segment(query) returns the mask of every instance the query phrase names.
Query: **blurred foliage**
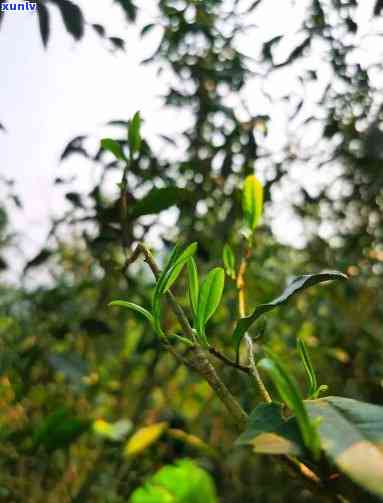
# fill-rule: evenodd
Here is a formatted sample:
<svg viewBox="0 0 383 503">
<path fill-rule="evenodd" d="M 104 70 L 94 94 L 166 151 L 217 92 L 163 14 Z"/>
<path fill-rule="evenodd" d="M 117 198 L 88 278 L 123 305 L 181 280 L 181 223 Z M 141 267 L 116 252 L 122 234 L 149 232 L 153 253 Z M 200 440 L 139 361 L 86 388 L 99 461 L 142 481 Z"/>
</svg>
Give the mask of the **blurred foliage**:
<svg viewBox="0 0 383 503">
<path fill-rule="evenodd" d="M 110 179 L 122 178 L 123 162 L 113 160 L 107 148 L 93 148 L 85 135 L 76 137 L 63 149 L 62 162 L 71 157 L 91 163 L 99 175 L 89 193 L 79 193 L 75 182 L 60 174 L 55 183 L 67 189 L 68 211 L 54 221 L 45 246 L 25 264 L 24 277 L 34 276 L 28 286 L 0 284 L 0 498 L 14 502 L 124 502 L 156 472 L 188 456 L 212 474 L 220 501 L 268 502 L 329 501 L 327 497 L 302 488 L 300 481 L 269 457 L 254 457 L 244 448 L 233 448 L 236 431 L 207 385 L 160 349 L 154 333 L 138 313 L 106 307 L 110 299 L 121 298 L 149 306 L 154 282 L 143 264 L 124 268 L 126 255 L 138 240 L 161 242 L 160 259 L 180 236 L 184 242 L 199 241 L 198 262 L 203 274 L 221 264 L 224 244 L 229 243 L 234 250 L 243 248 L 240 190 L 244 179 L 256 170 L 265 182 L 265 206 L 270 211 L 289 181 L 299 193 L 287 202 L 306 231 L 306 245 L 299 249 L 276 242 L 266 217 L 258 228 L 247 276 L 248 310 L 277 296 L 289 276 L 334 268 L 348 273 L 352 281 L 326 289 L 316 288 L 267 316 L 266 327 L 250 329 L 253 335 L 262 332 L 262 342 L 282 358 L 304 388 L 306 378 L 295 347 L 297 335 L 306 343 L 320 382 L 328 385 L 331 393 L 382 404 L 382 357 L 383 187 L 381 61 L 362 62 L 363 43 L 357 13 L 362 1 L 307 0 L 302 23 L 297 32 L 278 33 L 263 42 L 250 22 L 262 13 L 264 1 L 226 0 L 158 0 L 158 17 L 141 28 L 143 38 L 156 29 L 161 35 L 156 52 L 143 64 L 154 64 L 173 78 L 163 101 L 167 107 L 191 116 L 190 126 L 173 137 L 161 136 L 165 150 L 157 151 L 145 137 L 131 162 L 125 185 L 111 194 Z M 50 37 L 50 12 L 58 8 L 67 32 L 77 41 L 83 37 L 86 23 L 77 2 L 53 0 L 37 3 L 41 38 L 46 46 Z M 297 92 L 283 96 L 278 106 L 288 105 L 287 140 L 277 153 L 267 146 L 267 132 L 274 127 L 272 81 L 285 79 L 287 72 L 295 78 Z M 227 282 L 223 303 L 208 327 L 215 346 L 235 358 L 229 341 L 236 317 L 236 286 Z M 221 376 L 247 411 L 253 410 L 260 397 L 245 377 L 232 369 L 218 365 Z M 0 211 L 0 272 L 7 271 L 13 246 L 4 197 Z M 156 424 L 162 426 L 137 456 L 125 456 L 135 436 Z M 110 121 L 122 153 L 129 153 L 128 120 Z M 262 91 L 263 101 L 257 114 L 243 94 L 251 78 Z M 128 1 L 117 0 L 129 22 L 140 22 L 140 6 Z M 305 184 L 300 175 L 305 168 L 328 177 L 324 183 Z M 244 32 L 254 33 L 250 57 L 238 49 Z M 163 325 L 171 334 L 178 327 L 173 316 L 164 310 Z M 380 21 L 382 1 L 371 2 L 371 15 Z M 11 184 L 6 185 L 7 200 L 21 206 Z M 184 297 L 184 275 L 174 291 Z M 49 271 L 49 281 L 39 281 L 39 271 Z M 92 25 L 99 35 L 106 38 L 104 26 Z M 123 40 L 109 36 L 110 42 L 123 47 Z M 372 501 L 370 496 L 360 494 L 358 501 Z M 368 36 L 381 41 L 378 29 Z M 316 95 L 314 107 L 307 98 Z M 351 502 L 357 489 L 350 488 Z"/>
</svg>

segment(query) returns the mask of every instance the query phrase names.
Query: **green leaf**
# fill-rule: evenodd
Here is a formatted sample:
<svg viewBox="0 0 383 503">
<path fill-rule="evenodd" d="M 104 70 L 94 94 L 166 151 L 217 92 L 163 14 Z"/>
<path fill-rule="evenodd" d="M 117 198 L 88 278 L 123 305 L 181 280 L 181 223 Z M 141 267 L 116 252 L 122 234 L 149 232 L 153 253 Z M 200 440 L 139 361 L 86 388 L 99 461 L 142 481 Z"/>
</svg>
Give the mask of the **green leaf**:
<svg viewBox="0 0 383 503">
<path fill-rule="evenodd" d="M 188 282 L 188 292 L 190 304 L 191 308 L 192 308 L 193 316 L 196 317 L 197 311 L 199 291 L 199 282 L 197 266 L 195 261 L 192 256 L 187 262 Z"/>
<path fill-rule="evenodd" d="M 166 293 L 171 287 L 176 280 L 185 264 L 193 257 L 197 250 L 198 244 L 195 242 L 188 246 L 175 257 L 171 266 L 163 277 L 163 282 L 161 288 L 161 294 Z"/>
<path fill-rule="evenodd" d="M 222 297 L 225 279 L 225 274 L 223 268 L 217 267 L 210 271 L 207 275 L 201 286 L 199 293 L 197 312 L 197 330 L 203 341 L 206 343 L 205 326 L 218 307 Z"/>
<path fill-rule="evenodd" d="M 305 451 L 302 441 L 298 425 L 295 417 L 284 419 L 282 413 L 282 405 L 278 403 L 273 402 L 260 404 L 251 412 L 246 429 L 236 440 L 236 445 L 242 446 L 249 445 L 253 447 L 254 452 L 266 454 L 275 454 L 302 455 Z"/>
<path fill-rule="evenodd" d="M 114 306 L 123 307 L 137 312 L 146 317 L 149 322 L 153 325 L 154 325 L 154 320 L 152 314 L 147 310 L 141 306 L 131 302 L 120 300 L 116 300 L 111 302 L 107 305 L 112 306 Z"/>
<path fill-rule="evenodd" d="M 231 278 L 234 279 L 236 278 L 235 263 L 235 256 L 229 244 L 225 244 L 224 248 L 223 249 L 223 261 L 225 269 L 226 274 Z"/>
<path fill-rule="evenodd" d="M 191 193 L 186 189 L 179 188 L 174 186 L 169 187 L 157 188 L 151 189 L 146 195 L 133 206 L 131 214 L 132 218 L 136 218 L 145 215 L 157 214 L 175 205 L 183 203 L 185 201 L 191 200 Z"/>
<path fill-rule="evenodd" d="M 244 335 L 253 323 L 265 313 L 274 309 L 277 307 L 286 303 L 296 294 L 310 287 L 323 282 L 335 280 L 348 279 L 346 275 L 337 271 L 330 272 L 325 272 L 294 277 L 280 296 L 268 303 L 257 306 L 251 315 L 243 318 L 238 321 L 232 337 L 236 352 L 238 357 L 240 343 Z"/>
<path fill-rule="evenodd" d="M 276 359 L 273 355 L 273 359 L 269 358 L 264 358 L 259 362 L 258 366 L 265 371 L 266 371 L 276 387 L 280 396 L 295 416 L 305 445 L 313 454 L 317 458 L 319 454 L 319 442 L 317 433 L 315 427 L 310 420 L 303 401 L 301 397 L 296 383 L 293 378 Z"/>
<path fill-rule="evenodd" d="M 140 113 L 136 112 L 130 122 L 128 130 L 128 141 L 130 152 L 131 159 L 134 154 L 139 152 L 141 145 L 141 136 L 140 132 L 141 126 L 141 122 Z"/>
<path fill-rule="evenodd" d="M 316 392 L 317 394 L 318 385 L 315 371 L 310 358 L 306 345 L 301 337 L 297 337 L 297 349 L 305 369 L 309 385 L 309 398 L 315 398 Z"/>
<path fill-rule="evenodd" d="M 56 4 L 59 9 L 61 13 L 64 24 L 67 31 L 73 36 L 75 40 L 79 40 L 83 37 L 84 33 L 84 20 L 82 12 L 80 8 L 75 4 L 69 0 L 50 0 Z"/>
<path fill-rule="evenodd" d="M 143 37 L 151 31 L 156 27 L 156 24 L 152 23 L 145 25 L 142 29 L 140 33 L 140 36 Z"/>
<path fill-rule="evenodd" d="M 249 228 L 254 231 L 261 219 L 263 211 L 263 189 L 262 185 L 259 181 L 255 175 L 251 175 L 245 178 L 242 199 L 242 205 L 245 221 Z"/>
<path fill-rule="evenodd" d="M 35 431 L 33 435 L 32 445 L 32 449 L 35 449 L 40 446 L 44 447 L 49 453 L 57 449 L 67 447 L 73 442 L 82 434 L 89 429 L 91 423 L 89 420 L 83 419 L 72 415 L 71 411 L 63 407 L 58 409 L 50 415 L 42 420 L 39 426 Z"/>
<path fill-rule="evenodd" d="M 120 144 L 116 141 L 112 139 L 108 138 L 105 138 L 101 140 L 101 146 L 103 149 L 108 151 L 112 153 L 117 159 L 122 160 L 126 160 L 126 158 L 122 148 Z"/>
<path fill-rule="evenodd" d="M 210 475 L 191 460 L 187 459 L 177 461 L 176 465 L 167 465 L 162 468 L 152 477 L 148 480 L 144 486 L 135 490 L 130 498 L 129 503 L 217 503 L 218 501 L 213 481 Z"/>
<path fill-rule="evenodd" d="M 49 11 L 46 6 L 42 3 L 40 3 L 39 6 L 37 13 L 38 17 L 40 34 L 44 47 L 46 47 L 47 46 L 50 35 L 50 15 Z"/>
<path fill-rule="evenodd" d="M 174 248 L 164 269 L 157 281 L 153 296 L 152 309 L 154 320 L 154 325 L 157 331 L 161 330 L 160 325 L 160 302 L 162 295 L 168 291 L 176 280 L 185 264 L 197 251 L 198 244 L 195 242 L 185 248 L 178 244 Z"/>
<path fill-rule="evenodd" d="M 383 498 L 383 407 L 346 398 L 329 396 L 321 399 L 305 402 L 310 417 L 319 423 L 318 430 L 321 446 L 327 457 L 337 465 L 339 469 L 355 482 L 375 495 Z"/>
</svg>

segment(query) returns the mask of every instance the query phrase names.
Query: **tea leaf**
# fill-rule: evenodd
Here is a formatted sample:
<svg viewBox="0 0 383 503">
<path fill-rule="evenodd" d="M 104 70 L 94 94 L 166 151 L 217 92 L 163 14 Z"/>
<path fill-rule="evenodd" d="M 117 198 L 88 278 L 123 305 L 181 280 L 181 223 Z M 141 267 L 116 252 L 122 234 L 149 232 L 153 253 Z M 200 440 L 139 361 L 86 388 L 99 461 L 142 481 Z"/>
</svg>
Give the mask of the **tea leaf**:
<svg viewBox="0 0 383 503">
<path fill-rule="evenodd" d="M 314 457 L 318 457 L 319 453 L 319 439 L 315 427 L 311 422 L 308 415 L 303 401 L 300 395 L 297 385 L 294 380 L 279 362 L 278 362 L 273 355 L 273 359 L 269 358 L 262 359 L 259 363 L 259 367 L 266 371 L 276 387 L 282 399 L 294 414 L 300 429 L 305 446 L 313 453 Z"/>
<path fill-rule="evenodd" d="M 198 299 L 197 318 L 197 328 L 198 332 L 202 338 L 206 343 L 205 330 L 205 326 L 218 307 L 222 297 L 224 287 L 225 277 L 224 270 L 220 266 L 210 271 L 207 275 L 201 286 Z"/>
<path fill-rule="evenodd" d="M 251 175 L 245 178 L 242 199 L 242 205 L 245 221 L 249 228 L 254 231 L 257 226 L 260 222 L 262 216 L 263 210 L 263 189 L 262 185 L 259 181 L 255 175 Z"/>
<path fill-rule="evenodd" d="M 268 303 L 257 306 L 251 315 L 243 318 L 238 321 L 232 337 L 235 348 L 238 356 L 240 343 L 244 335 L 253 323 L 265 313 L 276 308 L 277 307 L 286 303 L 295 295 L 308 288 L 327 281 L 349 279 L 346 275 L 337 271 L 310 274 L 294 277 L 280 296 Z"/>
<path fill-rule="evenodd" d="M 112 139 L 108 138 L 105 138 L 101 140 L 101 146 L 103 149 L 108 151 L 112 153 L 117 159 L 122 160 L 126 160 L 126 158 L 120 143 Z"/>
<path fill-rule="evenodd" d="M 291 417 L 287 420 L 283 418 L 282 411 L 282 405 L 274 402 L 260 404 L 251 412 L 246 429 L 239 437 L 236 441 L 236 444 L 241 446 L 248 445 L 253 447 L 254 452 L 265 454 L 279 454 L 300 455 L 304 452 L 304 448 L 297 422 L 295 417 Z"/>
<path fill-rule="evenodd" d="M 309 384 L 309 397 L 314 399 L 318 388 L 317 380 L 315 372 L 306 346 L 302 338 L 298 336 L 297 341 L 297 348 L 301 359 L 305 369 Z"/>
<path fill-rule="evenodd" d="M 141 137 L 140 132 L 141 124 L 141 120 L 139 112 L 136 112 L 130 122 L 128 132 L 128 140 L 130 152 L 130 155 L 132 158 L 135 153 L 139 152 L 141 145 Z"/>
<path fill-rule="evenodd" d="M 336 464 L 338 468 L 354 481 L 375 495 L 383 497 L 383 407 L 346 398 L 329 396 L 318 400 L 309 400 L 305 402 L 306 408 L 311 419 L 318 422 L 318 430 L 321 446 L 328 458 Z"/>
<path fill-rule="evenodd" d="M 131 302 L 120 300 L 116 300 L 111 302 L 107 305 L 111 306 L 115 306 L 124 307 L 135 311 L 141 314 L 146 317 L 149 322 L 153 325 L 154 324 L 154 320 L 152 315 L 149 311 L 144 308 L 143 307 Z"/>
</svg>

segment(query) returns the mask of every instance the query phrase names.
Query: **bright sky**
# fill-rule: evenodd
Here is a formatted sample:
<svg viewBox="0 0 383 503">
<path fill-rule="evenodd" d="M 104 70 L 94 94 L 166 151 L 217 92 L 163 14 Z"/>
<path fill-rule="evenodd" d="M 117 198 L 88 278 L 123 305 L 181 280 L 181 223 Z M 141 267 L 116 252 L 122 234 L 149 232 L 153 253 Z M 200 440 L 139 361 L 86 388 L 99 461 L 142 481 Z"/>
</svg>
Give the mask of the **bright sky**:
<svg viewBox="0 0 383 503">
<path fill-rule="evenodd" d="M 155 68 L 138 64 L 151 54 L 161 33 L 155 32 L 142 41 L 138 38 L 139 28 L 153 20 L 156 0 L 145 0 L 138 28 L 128 26 L 119 7 L 109 0 L 93 2 L 77 1 L 83 9 L 87 21 L 105 24 L 108 34 L 126 39 L 126 52 L 111 52 L 104 42 L 89 27 L 83 40 L 77 44 L 66 31 L 57 12 L 54 17 L 48 49 L 43 49 L 38 30 L 36 14 L 23 12 L 6 13 L 0 32 L 2 83 L 0 98 L 0 122 L 6 126 L 7 134 L 0 133 L 0 173 L 16 182 L 15 190 L 20 196 L 25 209 L 12 212 L 13 225 L 23 237 L 20 243 L 24 255 L 32 257 L 45 241 L 50 217 L 60 215 L 66 206 L 62 191 L 53 187 L 53 180 L 58 176 L 65 177 L 76 172 L 80 189 L 88 186 L 91 175 L 91 167 L 79 159 L 59 165 L 58 159 L 67 141 L 80 134 L 91 134 L 97 139 L 105 135 L 104 123 L 112 119 L 127 119 L 138 109 L 145 120 L 144 135 L 151 139 L 156 133 L 169 134 L 182 130 L 188 122 L 188 115 L 179 116 L 179 111 L 164 110 L 159 96 L 165 92 L 168 83 L 166 78 L 158 79 Z M 256 36 L 266 39 L 287 31 L 294 32 L 299 25 L 307 1 L 296 2 L 294 9 L 288 1 L 268 0 L 254 21 L 259 30 L 243 37 L 241 47 L 246 54 L 251 55 Z M 285 136 L 286 110 L 281 108 L 276 113 L 268 143 L 277 149 Z M 245 91 L 251 110 L 263 114 L 261 103 L 262 96 L 256 83 L 250 81 Z M 299 242 L 300 224 L 288 225 L 289 235 L 286 234 L 286 222 L 282 219 L 274 225 L 281 238 L 286 241 Z M 274 91 L 282 93 L 294 81 L 287 74 L 282 87 L 280 80 L 272 85 Z M 366 0 L 362 16 L 371 10 L 371 0 Z M 21 257 L 14 257 L 16 263 Z"/>
</svg>

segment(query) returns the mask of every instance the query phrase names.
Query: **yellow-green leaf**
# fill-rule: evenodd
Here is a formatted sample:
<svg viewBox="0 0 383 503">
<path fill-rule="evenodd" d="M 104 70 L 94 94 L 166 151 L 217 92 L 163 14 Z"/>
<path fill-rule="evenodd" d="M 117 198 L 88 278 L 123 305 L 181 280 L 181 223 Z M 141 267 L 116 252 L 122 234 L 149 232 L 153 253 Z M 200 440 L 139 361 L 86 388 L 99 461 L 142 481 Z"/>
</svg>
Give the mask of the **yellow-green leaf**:
<svg viewBox="0 0 383 503">
<path fill-rule="evenodd" d="M 128 457 L 132 457 L 136 456 L 140 454 L 145 450 L 156 442 L 162 435 L 168 427 L 168 422 L 159 422 L 146 427 L 141 428 L 133 434 L 126 444 L 124 451 L 124 455 Z"/>
<path fill-rule="evenodd" d="M 262 216 L 263 210 L 263 189 L 262 185 L 255 175 L 249 175 L 245 180 L 243 190 L 242 201 L 242 205 L 244 216 L 245 221 L 249 228 L 254 231 L 260 222 Z"/>
</svg>

